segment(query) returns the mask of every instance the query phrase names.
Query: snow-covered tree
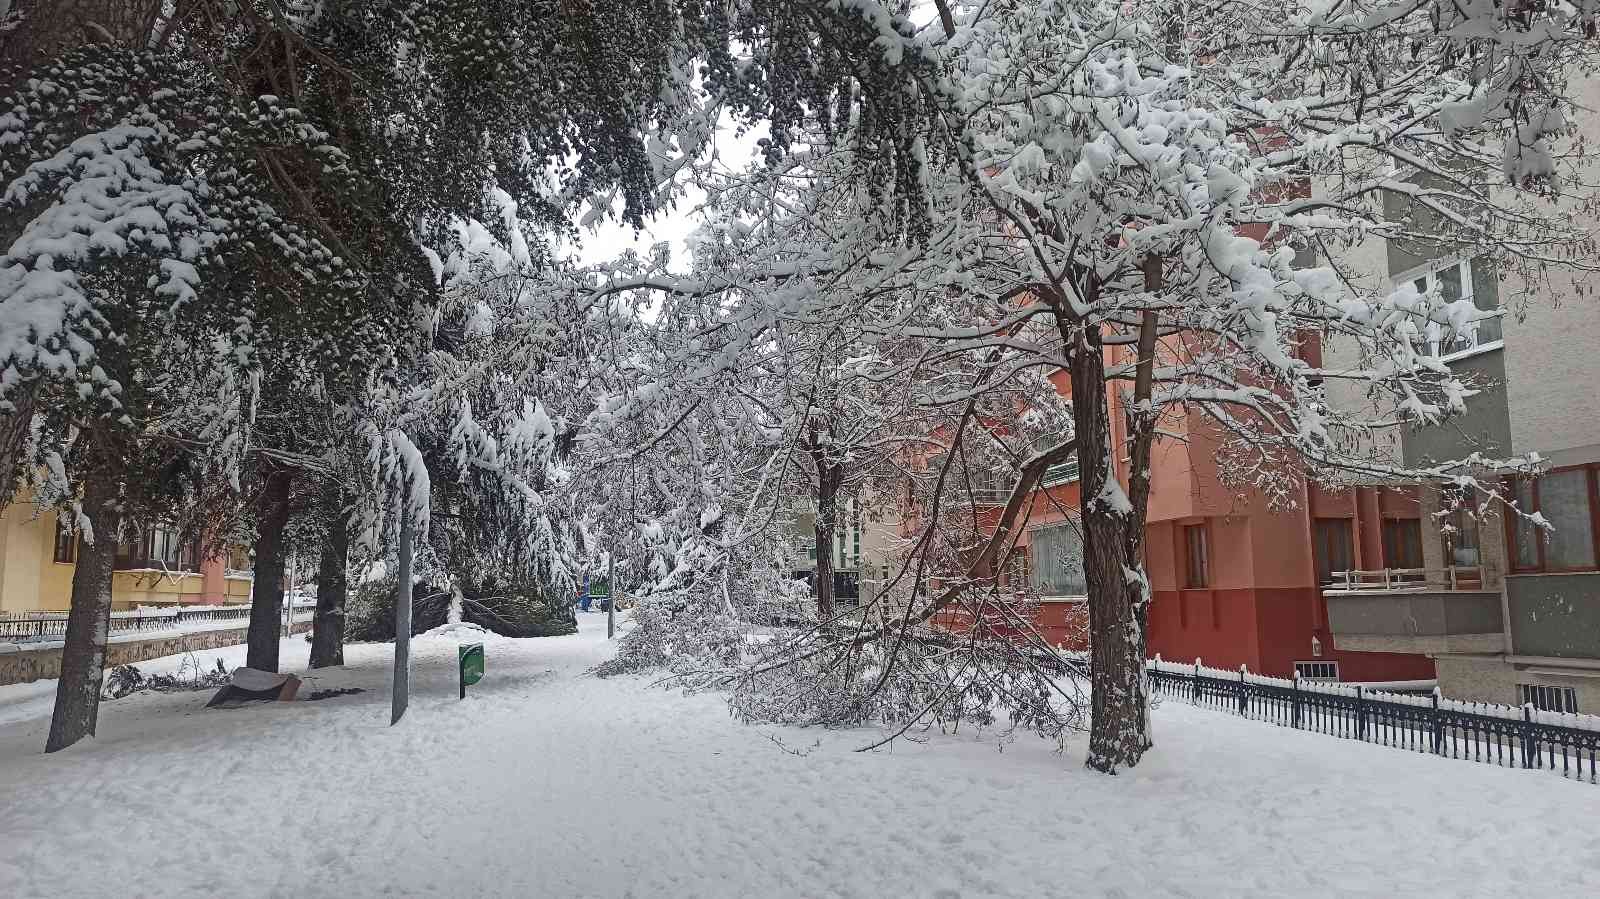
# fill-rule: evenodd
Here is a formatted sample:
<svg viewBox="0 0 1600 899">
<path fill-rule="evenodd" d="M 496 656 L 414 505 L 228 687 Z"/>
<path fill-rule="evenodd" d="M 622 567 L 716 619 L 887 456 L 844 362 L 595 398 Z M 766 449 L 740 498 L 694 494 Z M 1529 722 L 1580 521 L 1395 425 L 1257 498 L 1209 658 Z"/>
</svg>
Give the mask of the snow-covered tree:
<svg viewBox="0 0 1600 899">
<path fill-rule="evenodd" d="M 1075 450 L 1080 461 L 1091 615 L 1093 702 L 1090 765 L 1109 772 L 1136 763 L 1149 743 L 1142 672 L 1149 587 L 1141 564 L 1150 448 L 1164 422 L 1193 417 L 1227 444 L 1238 474 L 1270 492 L 1298 478 L 1349 475 L 1497 489 L 1483 471 L 1516 470 L 1526 460 L 1473 458 L 1407 469 L 1358 438 L 1403 424 L 1430 425 L 1461 411 L 1471 388 L 1437 358 L 1438 333 L 1463 334 L 1494 312 L 1442 296 L 1383 290 L 1349 272 L 1342 253 L 1361 238 L 1432 239 L 1526 268 L 1587 268 L 1585 234 L 1568 213 L 1588 202 L 1582 180 L 1557 181 L 1565 77 L 1588 59 L 1587 19 L 1571 9 L 1409 4 L 1311 10 L 1217 3 L 1195 18 L 1172 6 L 1018 0 L 957 9 L 933 31 L 889 17 L 883 47 L 907 93 L 937 110 L 931 130 L 907 122 L 906 139 L 919 161 L 917 199 L 930 226 L 916 231 L 875 213 L 876 196 L 852 189 L 842 151 L 792 154 L 773 178 L 807 185 L 808 202 L 769 187 L 737 205 L 717 278 L 657 279 L 650 285 L 668 295 L 741 292 L 802 321 L 844 304 L 887 337 L 922 337 L 933 347 L 920 358 L 983 359 L 983 376 L 955 398 L 971 402 L 1018 370 L 1055 371 L 1070 381 L 1073 427 L 1027 461 L 972 570 L 990 574 L 1041 467 Z M 1328 403 L 1329 382 L 1362 383 L 1376 400 L 1362 407 Z M 1323 366 L 1316 348 L 1335 339 L 1360 347 L 1354 366 Z M 961 594 L 947 589 L 927 598 L 906 620 L 924 622 Z M 874 301 L 889 295 L 916 296 L 915 317 L 882 313 Z M 1124 391 L 1125 428 L 1112 427 L 1110 391 Z M 1383 195 L 1402 197 L 1415 208 L 1397 210 Z M 886 639 L 883 630 L 850 641 Z"/>
</svg>

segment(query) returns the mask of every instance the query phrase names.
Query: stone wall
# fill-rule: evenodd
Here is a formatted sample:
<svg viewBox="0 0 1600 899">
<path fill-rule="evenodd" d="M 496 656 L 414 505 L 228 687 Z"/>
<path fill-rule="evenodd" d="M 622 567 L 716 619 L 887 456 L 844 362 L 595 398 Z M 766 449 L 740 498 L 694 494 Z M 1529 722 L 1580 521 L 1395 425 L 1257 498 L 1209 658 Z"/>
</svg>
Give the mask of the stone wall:
<svg viewBox="0 0 1600 899">
<path fill-rule="evenodd" d="M 107 646 L 106 669 L 167 656 L 240 644 L 246 641 L 247 627 L 132 637 L 114 637 Z M 0 643 L 0 685 L 31 682 L 41 679 L 59 677 L 62 651 L 59 641 L 35 646 Z M 292 633 L 304 633 L 310 630 L 311 621 L 293 624 Z"/>
</svg>

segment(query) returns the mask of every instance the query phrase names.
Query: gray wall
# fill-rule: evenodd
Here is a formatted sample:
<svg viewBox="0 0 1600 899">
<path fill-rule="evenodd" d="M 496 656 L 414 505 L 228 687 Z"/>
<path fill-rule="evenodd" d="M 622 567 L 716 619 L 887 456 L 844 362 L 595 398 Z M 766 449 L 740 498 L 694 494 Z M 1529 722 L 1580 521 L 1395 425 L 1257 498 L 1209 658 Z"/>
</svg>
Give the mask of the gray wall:
<svg viewBox="0 0 1600 899">
<path fill-rule="evenodd" d="M 1330 628 L 1335 635 L 1437 636 L 1479 634 L 1498 634 L 1502 632 L 1500 595 L 1496 592 L 1392 592 L 1379 594 L 1326 594 Z"/>
<path fill-rule="evenodd" d="M 1509 575 L 1506 579 L 1507 602 L 1509 607 L 1513 651 L 1516 655 L 1600 659 L 1600 573 Z"/>
<path fill-rule="evenodd" d="M 1497 349 L 1451 362 L 1451 367 L 1468 385 L 1483 391 L 1467 400 L 1465 414 L 1450 419 L 1436 426 L 1406 432 L 1402 438 L 1402 457 L 1407 466 L 1417 466 L 1427 462 L 1460 458 L 1474 451 L 1497 455 L 1511 455 L 1511 427 L 1506 392 L 1504 350 Z"/>
</svg>

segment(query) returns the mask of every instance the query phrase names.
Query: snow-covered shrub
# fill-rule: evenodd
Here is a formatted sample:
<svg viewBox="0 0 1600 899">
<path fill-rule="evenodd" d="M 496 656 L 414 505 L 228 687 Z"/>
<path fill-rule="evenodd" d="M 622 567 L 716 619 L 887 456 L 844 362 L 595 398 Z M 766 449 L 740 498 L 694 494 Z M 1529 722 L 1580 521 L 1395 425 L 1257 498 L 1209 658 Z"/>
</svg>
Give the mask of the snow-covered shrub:
<svg viewBox="0 0 1600 899">
<path fill-rule="evenodd" d="M 114 700 L 138 691 L 144 687 L 144 677 L 138 668 L 133 665 L 116 666 L 106 677 L 102 691 L 102 698 L 108 700 Z"/>
<path fill-rule="evenodd" d="M 576 632 L 575 617 L 563 594 L 555 597 L 550 590 L 539 585 L 506 585 L 487 583 L 462 587 L 461 619 L 506 637 L 536 637 L 565 635 Z M 394 639 L 394 605 L 398 584 L 393 575 L 361 585 L 351 593 L 346 610 L 346 639 L 353 641 L 388 641 Z M 421 581 L 413 587 L 412 632 L 415 636 L 448 623 L 451 600 L 449 591 Z"/>
<path fill-rule="evenodd" d="M 765 538 L 729 549 L 716 539 L 726 524 L 718 511 L 702 519 L 701 532 L 684 541 L 669 561 L 660 559 L 667 574 L 638 597 L 633 613 L 634 627 L 621 639 L 616 656 L 596 670 L 602 676 L 665 669 L 673 674 L 675 683 L 692 688 L 727 684 L 753 655 L 753 650 L 776 629 L 813 627 L 817 620 L 805 583 L 791 580 L 774 560 L 774 545 Z"/>
<path fill-rule="evenodd" d="M 792 642 L 774 644 L 736 680 L 730 701 L 735 714 L 745 721 L 800 726 L 848 727 L 870 725 L 885 726 L 897 734 L 914 727 L 954 728 L 964 724 L 1031 731 L 1055 741 L 1086 723 L 1078 682 L 1049 658 L 1034 655 L 1009 639 L 993 636 L 974 638 L 931 632 L 906 633 L 859 643 L 851 632 L 812 634 Z"/>
</svg>

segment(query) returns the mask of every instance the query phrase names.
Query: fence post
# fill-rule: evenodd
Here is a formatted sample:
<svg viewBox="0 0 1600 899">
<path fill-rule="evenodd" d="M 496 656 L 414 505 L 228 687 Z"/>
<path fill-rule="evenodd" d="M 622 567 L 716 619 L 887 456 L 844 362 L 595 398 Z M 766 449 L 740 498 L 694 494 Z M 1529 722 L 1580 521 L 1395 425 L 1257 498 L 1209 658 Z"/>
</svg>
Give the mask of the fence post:
<svg viewBox="0 0 1600 899">
<path fill-rule="evenodd" d="M 1247 703 L 1246 666 L 1241 664 L 1240 668 L 1239 683 L 1239 715 L 1246 715 L 1248 706 Z"/>
<path fill-rule="evenodd" d="M 1434 726 L 1432 726 L 1432 733 L 1428 734 L 1430 741 L 1434 742 L 1434 755 L 1444 755 L 1440 751 L 1445 743 L 1442 738 L 1445 727 L 1438 719 L 1438 689 L 1435 685 L 1434 692 Z"/>
<path fill-rule="evenodd" d="M 1364 690 L 1363 686 L 1358 684 L 1356 687 L 1357 731 L 1357 740 L 1365 740 L 1365 735 L 1366 701 L 1364 695 Z"/>
<path fill-rule="evenodd" d="M 1294 674 L 1292 688 L 1292 726 L 1296 729 L 1300 729 L 1301 713 L 1301 701 L 1299 684 L 1300 680 L 1300 675 L 1297 669 Z"/>
<path fill-rule="evenodd" d="M 1534 768 L 1533 758 L 1534 752 L 1534 739 L 1532 725 L 1532 703 L 1523 703 L 1524 721 L 1522 729 L 1523 754 L 1524 768 Z"/>
</svg>

